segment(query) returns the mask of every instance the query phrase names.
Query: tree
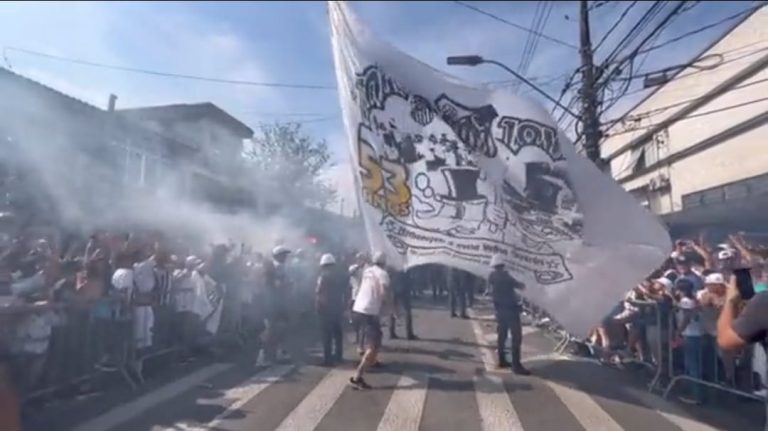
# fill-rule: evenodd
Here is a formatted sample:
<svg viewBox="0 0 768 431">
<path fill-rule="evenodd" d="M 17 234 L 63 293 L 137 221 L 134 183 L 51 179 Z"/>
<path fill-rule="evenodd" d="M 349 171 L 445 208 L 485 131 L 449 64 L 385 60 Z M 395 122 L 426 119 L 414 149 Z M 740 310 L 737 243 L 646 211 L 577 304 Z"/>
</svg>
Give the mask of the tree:
<svg viewBox="0 0 768 431">
<path fill-rule="evenodd" d="M 244 153 L 258 189 L 262 195 L 269 196 L 273 202 L 287 207 L 305 205 L 324 208 L 336 200 L 336 190 L 321 178 L 322 173 L 333 165 L 326 140 L 317 140 L 304 132 L 299 123 L 275 123 L 262 126 L 252 141 L 251 147 Z"/>
</svg>

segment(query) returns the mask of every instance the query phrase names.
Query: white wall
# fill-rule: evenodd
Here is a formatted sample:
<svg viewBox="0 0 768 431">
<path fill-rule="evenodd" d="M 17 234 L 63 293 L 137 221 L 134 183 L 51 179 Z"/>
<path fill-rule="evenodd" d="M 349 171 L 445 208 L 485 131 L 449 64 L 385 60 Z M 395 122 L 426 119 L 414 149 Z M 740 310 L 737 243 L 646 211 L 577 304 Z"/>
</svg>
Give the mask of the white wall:
<svg viewBox="0 0 768 431">
<path fill-rule="evenodd" d="M 601 147 L 602 158 L 616 157 L 611 161 L 611 173 L 628 190 L 634 190 L 648 184 L 651 179 L 664 175 L 670 179 L 671 190 L 654 193 L 651 197 L 653 210 L 659 214 L 682 210 L 681 197 L 686 194 L 768 172 L 768 129 L 764 126 L 720 143 L 713 147 L 673 163 L 665 163 L 648 173 L 632 179 L 633 163 L 639 156 L 638 149 L 618 154 L 619 149 L 648 131 L 649 127 L 668 118 L 687 105 L 686 101 L 690 101 L 702 96 L 768 54 L 768 8 L 764 8 L 754 14 L 702 56 L 709 59 L 698 64 L 705 65 L 720 64 L 716 68 L 704 71 L 688 68 L 637 106 L 624 121 L 605 131 L 607 136 Z M 751 78 L 740 83 L 733 89 L 723 94 L 662 131 L 659 142 L 646 144 L 644 158 L 650 163 L 674 155 L 740 123 L 768 111 L 768 100 L 757 101 L 768 97 L 768 70 L 763 70 Z"/>
</svg>

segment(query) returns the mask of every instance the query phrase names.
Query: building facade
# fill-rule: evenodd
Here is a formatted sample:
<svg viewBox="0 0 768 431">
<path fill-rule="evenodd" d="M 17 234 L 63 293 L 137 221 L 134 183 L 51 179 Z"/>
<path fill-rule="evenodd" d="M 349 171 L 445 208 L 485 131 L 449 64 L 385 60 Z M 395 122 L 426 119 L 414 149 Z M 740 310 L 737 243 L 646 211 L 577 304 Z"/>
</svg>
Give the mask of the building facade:
<svg viewBox="0 0 768 431">
<path fill-rule="evenodd" d="M 768 148 L 765 141 L 768 137 L 768 8 L 762 7 L 747 17 L 704 51 L 690 64 L 661 79 L 667 82 L 656 88 L 624 117 L 606 128 L 600 156 L 609 161 L 612 176 L 651 211 L 662 216 L 672 229 L 680 231 L 714 227 L 746 229 L 758 222 L 768 208 Z"/>
<path fill-rule="evenodd" d="M 98 213 L 114 210 L 119 201 L 132 201 L 132 194 L 146 199 L 173 196 L 205 200 L 223 209 L 247 206 L 252 200 L 250 192 L 237 182 L 238 176 L 231 170 L 242 152 L 242 139 L 251 138 L 253 131 L 212 104 L 188 105 L 140 109 L 127 111 L 114 111 L 114 97 L 107 109 L 102 109 L 0 67 L 0 169 L 0 187 L 20 183 L 20 178 L 25 177 L 24 184 L 35 184 L 28 193 L 46 194 L 56 205 L 49 211 L 33 210 L 36 215 L 54 212 L 56 216 L 78 218 L 85 212 Z"/>
</svg>

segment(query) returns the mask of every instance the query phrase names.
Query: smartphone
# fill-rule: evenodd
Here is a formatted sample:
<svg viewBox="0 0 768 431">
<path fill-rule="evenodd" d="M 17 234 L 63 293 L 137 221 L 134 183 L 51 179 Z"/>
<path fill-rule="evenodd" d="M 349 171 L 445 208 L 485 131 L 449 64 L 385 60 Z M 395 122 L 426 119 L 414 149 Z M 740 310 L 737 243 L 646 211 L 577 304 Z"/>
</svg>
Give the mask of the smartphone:
<svg viewBox="0 0 768 431">
<path fill-rule="evenodd" d="M 754 296 L 755 292 L 750 268 L 740 268 L 732 270 L 736 280 L 736 285 L 739 292 L 741 298 L 746 301 L 750 299 Z"/>
</svg>

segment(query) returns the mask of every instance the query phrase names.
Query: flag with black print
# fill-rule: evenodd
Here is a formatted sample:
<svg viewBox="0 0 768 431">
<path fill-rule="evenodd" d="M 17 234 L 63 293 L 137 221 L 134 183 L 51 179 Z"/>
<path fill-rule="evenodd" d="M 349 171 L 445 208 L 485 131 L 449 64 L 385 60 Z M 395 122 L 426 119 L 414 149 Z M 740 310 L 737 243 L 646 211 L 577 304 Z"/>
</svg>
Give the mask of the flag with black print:
<svg viewBox="0 0 768 431">
<path fill-rule="evenodd" d="M 503 90 L 472 86 L 428 66 L 375 37 L 344 2 L 331 1 L 329 11 L 337 80 L 361 210 L 372 247 L 385 252 L 395 266 L 408 267 L 435 262 L 487 276 L 492 255 L 501 254 L 510 273 L 528 286 L 525 296 L 545 308 L 573 333 L 585 334 L 622 296 L 667 257 L 671 246 L 665 227 L 610 178 L 578 154 L 542 105 Z"/>
</svg>

